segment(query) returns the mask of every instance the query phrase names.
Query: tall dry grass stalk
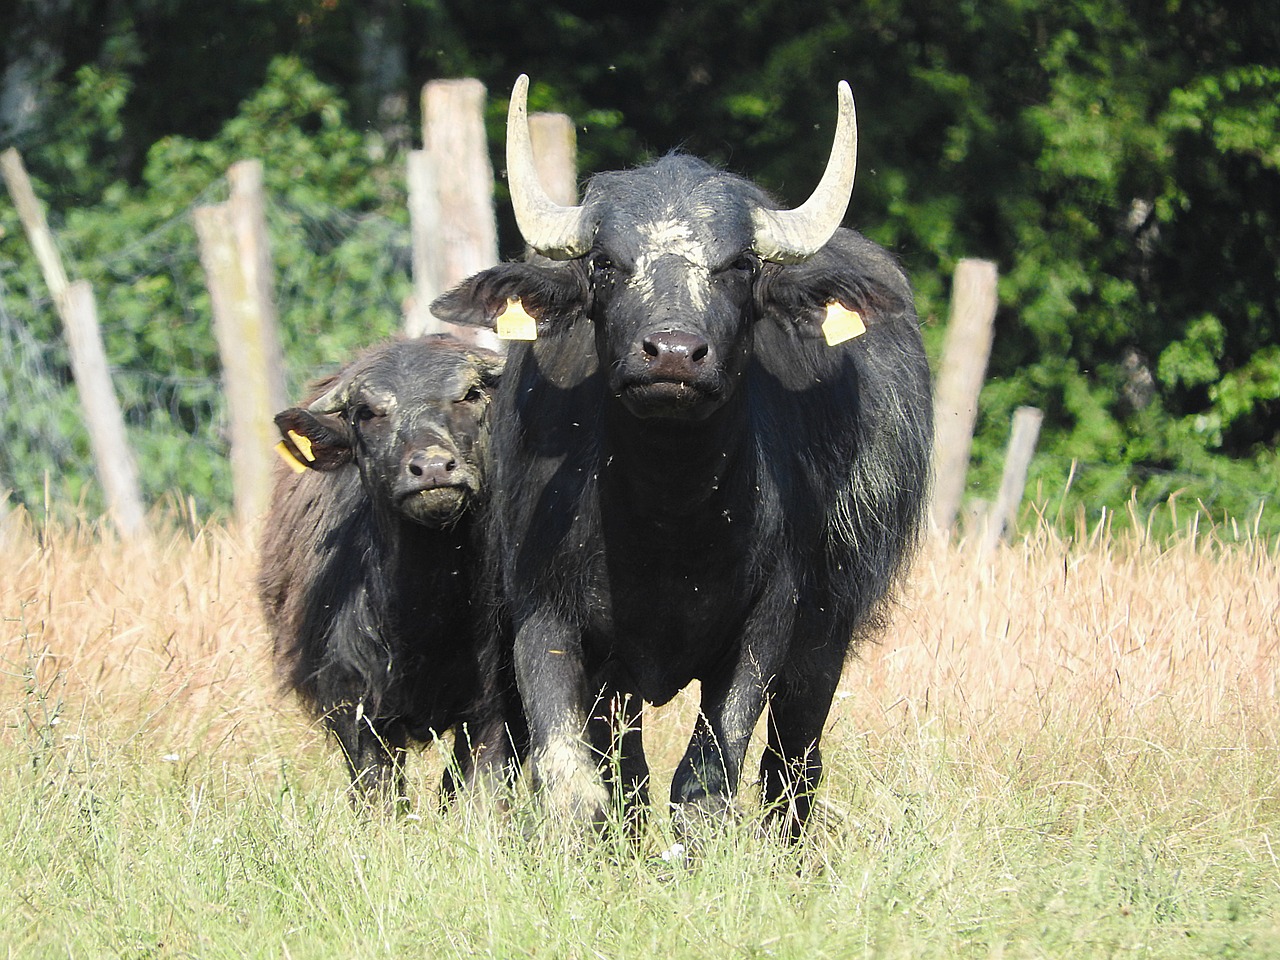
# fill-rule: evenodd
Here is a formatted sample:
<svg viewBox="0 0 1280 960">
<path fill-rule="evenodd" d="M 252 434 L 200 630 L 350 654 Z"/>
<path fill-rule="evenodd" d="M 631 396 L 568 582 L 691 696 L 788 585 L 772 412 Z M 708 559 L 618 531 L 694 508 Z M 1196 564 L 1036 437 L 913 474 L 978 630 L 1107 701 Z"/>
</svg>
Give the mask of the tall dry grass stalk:
<svg viewBox="0 0 1280 960">
<path fill-rule="evenodd" d="M 1131 737 L 1153 741 L 1210 736 L 1229 727 L 1232 739 L 1252 729 L 1275 732 L 1280 675 L 1280 572 L 1276 547 L 1247 537 L 1233 543 L 1195 529 L 1167 543 L 1152 543 L 1140 533 L 1064 538 L 1046 526 L 1027 540 L 980 559 L 968 546 L 932 543 L 918 562 L 887 634 L 850 664 L 833 713 L 833 725 L 846 736 L 879 736 L 930 722 L 963 732 L 976 749 L 1001 750 L 1046 728 L 1088 737 Z M 213 525 L 171 530 L 149 544 L 126 544 L 86 525 L 70 529 L 19 524 L 0 540 L 0 650 L 3 733 L 7 740 L 76 737 L 83 727 L 167 753 L 310 749 L 321 738 L 277 692 L 254 591 L 255 555 L 252 533 Z M 687 693 L 649 723 L 656 767 L 675 764 L 688 733 L 695 697 Z"/>
<path fill-rule="evenodd" d="M 1189 730 L 1275 717 L 1280 676 L 1280 575 L 1276 547 L 1249 538 L 1230 543 L 1194 531 L 1157 545 L 1141 533 L 1096 533 L 1084 540 L 1064 539 L 1046 527 L 1027 540 L 985 556 L 965 545 L 934 544 L 927 549 L 884 642 L 864 649 L 863 661 L 848 670 L 845 689 L 856 696 L 868 724 L 892 723 L 895 713 L 938 716 L 978 733 L 993 727 L 999 733 L 1042 726 L 1050 721 L 1134 736 L 1173 724 Z"/>
<path fill-rule="evenodd" d="M 59 728 L 56 739 L 75 735 L 85 725 L 115 739 L 135 740 L 162 751 L 208 750 L 219 744 L 260 742 L 281 720 L 266 638 L 253 589 L 254 555 L 252 534 L 211 525 L 185 531 L 174 525 L 148 543 L 125 543 L 92 526 L 36 529 L 27 523 L 4 539 L 0 561 L 6 573 L 0 585 L 0 661 L 3 665 L 3 703 L 25 715 L 5 724 L 4 737 L 29 738 L 41 722 Z"/>
</svg>

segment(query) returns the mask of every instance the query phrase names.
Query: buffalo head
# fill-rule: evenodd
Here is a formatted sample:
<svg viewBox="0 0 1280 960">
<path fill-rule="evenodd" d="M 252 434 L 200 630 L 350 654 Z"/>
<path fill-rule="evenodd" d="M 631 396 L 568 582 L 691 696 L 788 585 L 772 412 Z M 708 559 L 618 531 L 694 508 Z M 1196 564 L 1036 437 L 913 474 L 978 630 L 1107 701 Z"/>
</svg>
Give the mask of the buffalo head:
<svg viewBox="0 0 1280 960">
<path fill-rule="evenodd" d="M 592 179 L 580 207 L 557 206 L 544 192 L 534 170 L 526 115 L 527 77 L 516 82 L 508 117 L 508 175 L 517 222 L 533 253 L 524 264 L 506 264 L 479 275 L 432 305 L 438 316 L 457 323 L 502 327 L 501 317 L 515 309 L 529 326 L 525 339 L 552 334 L 585 314 L 594 324 L 599 362 L 609 393 L 637 418 L 705 420 L 732 398 L 752 351 L 751 325 L 771 312 L 798 337 L 820 336 L 825 307 L 844 298 L 835 280 L 825 286 L 809 271 L 805 297 L 790 294 L 785 314 L 774 307 L 785 298 L 790 268 L 808 263 L 831 242 L 846 210 L 854 177 L 857 138 L 852 95 L 847 84 L 840 83 L 838 120 L 833 149 L 824 175 L 811 198 L 795 210 L 778 210 L 758 186 L 686 155 L 670 155 L 641 169 L 601 174 Z"/>
<path fill-rule="evenodd" d="M 275 417 L 284 452 L 298 467 L 328 472 L 355 463 L 370 499 L 424 525 L 441 526 L 454 522 L 482 490 L 486 470 L 489 395 L 502 368 L 503 357 L 444 337 L 426 337 L 415 340 L 397 340 L 372 350 L 319 386 L 321 393 L 306 406 L 287 409 Z"/>
</svg>

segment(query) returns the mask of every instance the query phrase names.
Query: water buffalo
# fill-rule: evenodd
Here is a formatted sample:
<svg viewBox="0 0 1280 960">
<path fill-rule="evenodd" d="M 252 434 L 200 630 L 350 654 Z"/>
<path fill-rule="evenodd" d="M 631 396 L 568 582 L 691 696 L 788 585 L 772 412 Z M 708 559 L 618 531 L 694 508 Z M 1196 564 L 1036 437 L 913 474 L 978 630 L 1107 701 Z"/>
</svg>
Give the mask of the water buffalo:
<svg viewBox="0 0 1280 960">
<path fill-rule="evenodd" d="M 472 602 L 479 548 L 476 515 L 486 496 L 492 391 L 502 366 L 502 356 L 467 346 L 448 336 L 391 341 L 370 348 L 316 388 L 309 403 L 277 414 L 283 451 L 295 470 L 280 463 L 261 546 L 260 594 L 285 687 L 294 690 L 335 736 L 348 763 L 355 799 L 385 807 L 402 802 L 405 746 L 453 730 L 455 770 L 469 780 L 479 769 L 499 774 L 513 752 L 504 724 L 520 725 L 518 706 L 497 662 L 483 659 L 478 642 L 479 618 Z M 446 773 L 446 792 L 457 785 Z"/>
<path fill-rule="evenodd" d="M 701 682 L 701 713 L 670 790 L 678 822 L 719 817 L 732 808 L 753 726 L 768 708 L 768 740 L 761 764 L 762 800 L 774 823 L 794 838 L 804 827 L 821 770 L 819 741 L 848 651 L 882 625 L 889 597 L 918 543 L 933 435 L 930 379 L 908 280 L 887 251 L 841 225 L 852 186 L 857 141 L 852 95 L 842 82 L 835 145 L 820 184 L 803 207 L 781 211 L 757 185 L 679 153 L 640 168 L 594 176 L 579 207 L 559 207 L 544 194 L 533 168 L 526 115 L 527 77 L 519 78 L 508 117 L 508 173 L 517 222 L 531 252 L 522 262 L 499 265 L 467 280 L 432 305 L 442 319 L 494 328 L 512 340 L 494 430 L 493 510 L 485 539 L 512 631 L 516 672 L 530 727 L 532 777 L 550 811 L 575 820 L 600 820 L 620 788 L 630 810 L 644 809 L 649 775 L 641 742 L 641 702 L 663 703 L 696 678 Z"/>
</svg>

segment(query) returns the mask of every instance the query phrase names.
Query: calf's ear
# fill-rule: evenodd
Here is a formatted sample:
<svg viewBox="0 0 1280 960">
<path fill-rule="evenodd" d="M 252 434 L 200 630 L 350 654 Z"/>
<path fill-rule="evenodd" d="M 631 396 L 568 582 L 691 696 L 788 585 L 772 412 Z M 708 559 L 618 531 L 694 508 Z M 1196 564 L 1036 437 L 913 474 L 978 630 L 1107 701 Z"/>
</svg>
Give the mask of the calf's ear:
<svg viewBox="0 0 1280 960">
<path fill-rule="evenodd" d="M 339 417 L 319 416 L 303 408 L 290 408 L 276 415 L 274 419 L 282 438 L 277 448 L 283 458 L 298 470 L 308 468 L 323 472 L 332 471 L 354 461 L 354 439 L 348 426 Z"/>
<path fill-rule="evenodd" d="M 503 264 L 470 277 L 434 301 L 429 308 L 436 317 L 450 323 L 495 329 L 501 338 L 533 340 L 540 335 L 552 332 L 581 313 L 585 307 L 586 289 L 581 268 L 577 261 L 553 265 L 531 263 L 513 263 Z"/>
<path fill-rule="evenodd" d="M 474 364 L 484 386 L 492 388 L 497 387 L 505 367 L 506 359 L 504 354 L 476 347 L 468 351 L 467 356 L 468 360 Z"/>
</svg>

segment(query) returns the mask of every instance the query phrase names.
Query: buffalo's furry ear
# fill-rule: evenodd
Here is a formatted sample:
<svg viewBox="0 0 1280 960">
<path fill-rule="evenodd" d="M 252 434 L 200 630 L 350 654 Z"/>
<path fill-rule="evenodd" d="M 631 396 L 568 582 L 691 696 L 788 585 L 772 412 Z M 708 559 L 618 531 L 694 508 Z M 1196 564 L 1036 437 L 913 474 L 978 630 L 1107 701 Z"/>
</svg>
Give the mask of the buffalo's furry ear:
<svg viewBox="0 0 1280 960">
<path fill-rule="evenodd" d="M 274 420 L 281 435 L 283 448 L 296 462 L 317 471 L 326 472 L 337 469 L 354 461 L 354 438 L 347 424 L 337 417 L 317 415 L 303 408 L 288 408 L 276 415 Z"/>
<path fill-rule="evenodd" d="M 870 328 L 885 320 L 914 311 L 912 294 L 904 273 L 885 250 L 853 231 L 842 228 L 812 257 L 801 263 L 787 266 L 769 265 L 757 290 L 761 315 L 790 327 L 803 337 L 822 338 L 828 304 L 836 304 L 859 315 L 859 322 Z"/>
<path fill-rule="evenodd" d="M 577 260 L 553 265 L 551 261 L 540 263 L 507 263 L 488 269 L 465 280 L 431 303 L 430 310 L 437 318 L 450 323 L 494 329 L 498 317 L 513 299 L 521 302 L 524 310 L 535 320 L 538 334 L 549 333 L 585 310 L 587 291 L 584 272 Z"/>
<path fill-rule="evenodd" d="M 505 367 L 506 359 L 504 354 L 477 347 L 470 347 L 467 352 L 467 358 L 476 368 L 484 385 L 492 388 L 497 387 Z"/>
</svg>

